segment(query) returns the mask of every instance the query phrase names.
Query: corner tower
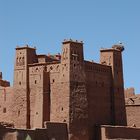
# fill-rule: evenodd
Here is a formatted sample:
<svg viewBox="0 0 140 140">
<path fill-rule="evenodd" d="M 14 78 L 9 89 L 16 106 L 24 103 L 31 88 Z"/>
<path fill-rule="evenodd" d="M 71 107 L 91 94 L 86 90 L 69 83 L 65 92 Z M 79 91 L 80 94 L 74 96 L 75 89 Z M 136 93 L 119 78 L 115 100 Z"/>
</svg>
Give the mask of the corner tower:
<svg viewBox="0 0 140 140">
<path fill-rule="evenodd" d="M 52 83 L 51 86 L 51 121 L 66 122 L 68 125 L 69 132 L 69 136 L 70 140 L 80 139 L 81 140 L 88 140 L 88 127 L 88 106 L 87 97 L 86 86 L 84 68 L 84 62 L 83 47 L 83 43 L 81 42 L 70 40 L 64 40 L 62 48 L 61 67 L 60 71 L 59 80 L 58 78 L 59 83 Z M 54 84 L 58 84 L 55 86 L 59 87 L 58 91 L 56 91 Z M 51 73 L 50 77 L 53 77 L 53 73 Z"/>
<path fill-rule="evenodd" d="M 111 49 L 102 49 L 100 52 L 101 56 L 100 57 L 100 63 L 106 65 L 108 65 L 112 67 L 112 112 L 113 116 L 112 116 L 114 120 L 113 123 L 116 125 L 126 125 L 126 112 L 125 108 L 124 91 L 123 73 L 122 55 L 122 51 L 123 53 L 124 47 L 120 44 L 118 45 L 113 45 Z"/>
<path fill-rule="evenodd" d="M 12 111 L 14 120 L 13 121 L 15 125 L 15 127 L 20 128 L 30 128 L 30 97 L 29 80 L 29 69 L 28 64 L 31 64 L 36 61 L 36 52 L 35 48 L 31 48 L 28 46 L 24 46 L 26 47 L 17 47 L 16 50 L 15 62 L 14 71 L 14 80 L 13 85 L 14 89 L 13 102 L 13 106 Z"/>
</svg>

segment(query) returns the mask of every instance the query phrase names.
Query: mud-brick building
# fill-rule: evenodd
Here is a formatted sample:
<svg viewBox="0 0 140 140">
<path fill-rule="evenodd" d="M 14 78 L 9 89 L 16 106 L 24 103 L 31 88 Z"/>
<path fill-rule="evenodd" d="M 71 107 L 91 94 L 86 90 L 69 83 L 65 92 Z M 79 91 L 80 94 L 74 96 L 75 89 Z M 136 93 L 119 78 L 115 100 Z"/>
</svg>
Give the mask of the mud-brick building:
<svg viewBox="0 0 140 140">
<path fill-rule="evenodd" d="M 140 114 L 140 110 L 139 112 L 140 108 L 140 94 L 135 94 L 135 90 L 134 87 L 130 87 L 130 88 L 125 89 L 125 101 L 126 111 L 127 121 L 127 125 L 131 127 L 132 126 L 138 128 L 140 127 L 140 120 L 139 118 Z"/>
<path fill-rule="evenodd" d="M 13 86 L 8 93 L 8 88 L 2 87 L 6 89 L 5 90 L 8 103 L 0 95 L 1 100 L 0 105 L 6 104 L 0 111 L 0 121 L 6 121 L 3 116 L 3 114 L 9 116 L 8 119 L 9 122 L 13 123 L 15 128 L 23 128 L 28 129 L 39 128 L 43 128 L 46 121 L 65 123 L 69 124 L 68 125 L 69 136 L 70 140 L 87 140 L 96 139 L 97 135 L 96 130 L 96 126 L 101 125 L 126 125 L 126 119 L 124 95 L 123 70 L 122 59 L 122 52 L 124 49 L 121 44 L 115 45 L 108 49 L 100 49 L 100 63 L 91 62 L 91 61 L 84 60 L 83 46 L 83 42 L 81 42 L 70 40 L 65 40 L 62 44 L 62 51 L 60 56 L 60 54 L 52 56 L 53 55 L 40 55 L 36 54 L 36 49 L 28 46 L 21 47 L 17 47 L 16 50 L 14 70 L 14 79 Z"/>
</svg>

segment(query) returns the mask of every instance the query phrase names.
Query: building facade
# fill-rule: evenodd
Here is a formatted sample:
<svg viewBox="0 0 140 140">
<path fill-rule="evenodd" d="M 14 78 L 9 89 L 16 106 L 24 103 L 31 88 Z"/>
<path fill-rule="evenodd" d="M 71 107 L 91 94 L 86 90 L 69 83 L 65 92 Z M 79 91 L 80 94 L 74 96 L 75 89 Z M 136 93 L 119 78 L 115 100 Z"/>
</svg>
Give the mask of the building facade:
<svg viewBox="0 0 140 140">
<path fill-rule="evenodd" d="M 28 46 L 21 47 L 17 47 L 16 50 L 14 70 L 14 78 L 13 87 L 6 87 L 2 85 L 1 88 L 4 88 L 5 94 L 0 94 L 1 106 L 5 104 L 5 106 L 1 108 L 0 117 L 0 121 L 8 122 L 13 124 L 15 128 L 23 128 L 27 129 L 40 128 L 44 128 L 44 123 L 48 121 L 55 122 L 66 123 L 68 124 L 69 138 L 72 140 L 87 140 L 96 139 L 96 133 L 95 129 L 97 125 L 119 125 L 126 126 L 126 119 L 124 95 L 123 73 L 122 56 L 123 47 L 121 44 L 115 45 L 112 48 L 100 50 L 100 63 L 91 62 L 84 59 L 83 42 L 81 42 L 70 40 L 65 40 L 62 44 L 62 50 L 61 54 L 53 55 L 36 55 L 36 49 Z M 8 115 L 7 119 L 4 118 Z M 6 99 L 2 96 L 6 96 Z"/>
</svg>

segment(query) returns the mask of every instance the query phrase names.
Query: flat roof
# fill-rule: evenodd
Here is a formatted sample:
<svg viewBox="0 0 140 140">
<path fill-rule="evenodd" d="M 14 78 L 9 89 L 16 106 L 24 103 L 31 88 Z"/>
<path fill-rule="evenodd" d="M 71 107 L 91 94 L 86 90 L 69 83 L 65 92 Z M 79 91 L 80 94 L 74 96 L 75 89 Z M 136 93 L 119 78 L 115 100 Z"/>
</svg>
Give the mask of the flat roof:
<svg viewBox="0 0 140 140">
<path fill-rule="evenodd" d="M 15 48 L 16 50 L 27 49 L 31 49 L 36 50 L 36 48 L 34 47 L 30 47 L 27 45 L 22 47 L 18 46 Z"/>
</svg>

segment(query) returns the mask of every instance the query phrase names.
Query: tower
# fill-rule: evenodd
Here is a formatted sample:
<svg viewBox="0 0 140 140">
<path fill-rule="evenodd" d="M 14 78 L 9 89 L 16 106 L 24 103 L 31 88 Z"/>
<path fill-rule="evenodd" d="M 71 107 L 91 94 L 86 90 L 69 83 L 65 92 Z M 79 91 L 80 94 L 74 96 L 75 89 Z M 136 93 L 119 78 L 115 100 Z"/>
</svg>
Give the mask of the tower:
<svg viewBox="0 0 140 140">
<path fill-rule="evenodd" d="M 84 70 L 84 62 L 83 47 L 83 43 L 81 42 L 70 40 L 64 40 L 62 48 L 61 65 L 60 71 L 59 75 L 57 79 L 58 82 L 51 82 L 51 121 L 64 122 L 68 123 L 69 132 L 69 136 L 70 140 L 78 139 L 83 140 L 87 140 L 88 138 L 88 127 L 88 104 L 87 99 L 86 86 Z M 54 77 L 55 73 L 51 73 L 49 78 Z M 54 87 L 58 87 L 57 89 Z M 55 77 L 57 77 L 56 74 Z"/>
<path fill-rule="evenodd" d="M 29 78 L 30 96 L 30 127 L 33 128 L 43 128 L 44 126 L 44 122 L 49 121 L 50 119 L 50 85 L 49 73 L 47 71 L 47 67 L 46 63 L 42 62 L 44 63 L 36 63 L 29 65 Z"/>
<path fill-rule="evenodd" d="M 111 49 L 103 49 L 99 52 L 101 53 L 100 59 L 100 63 L 103 64 L 111 66 L 112 70 L 112 103 L 112 111 L 113 123 L 116 125 L 126 125 L 126 113 L 125 108 L 124 91 L 123 73 L 122 58 L 122 51 L 124 50 L 124 46 L 123 48 L 122 44 L 118 44 L 120 45 L 113 45 Z"/>
<path fill-rule="evenodd" d="M 29 80 L 29 68 L 28 64 L 32 64 L 36 59 L 36 55 L 35 48 L 31 48 L 27 46 L 18 48 L 17 46 L 16 51 L 15 61 L 14 70 L 14 81 L 13 85 L 14 89 L 13 101 L 12 116 L 14 120 L 13 121 L 15 125 L 15 127 L 20 128 L 30 128 L 30 97 Z"/>
</svg>

